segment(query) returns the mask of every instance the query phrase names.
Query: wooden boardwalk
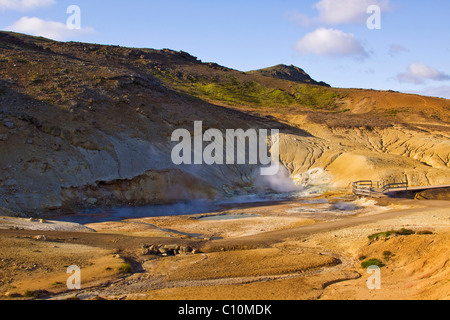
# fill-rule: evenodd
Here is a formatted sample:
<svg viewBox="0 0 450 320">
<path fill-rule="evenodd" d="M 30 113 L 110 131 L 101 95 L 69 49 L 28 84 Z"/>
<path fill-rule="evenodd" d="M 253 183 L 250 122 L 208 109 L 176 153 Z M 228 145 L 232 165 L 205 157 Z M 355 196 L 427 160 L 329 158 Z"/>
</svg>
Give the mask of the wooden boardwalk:
<svg viewBox="0 0 450 320">
<path fill-rule="evenodd" d="M 450 184 L 448 185 L 417 186 L 411 187 L 408 184 L 408 182 L 394 183 L 386 184 L 383 182 L 367 180 L 353 182 L 353 194 L 360 196 L 365 196 L 377 198 L 395 194 L 395 193 L 408 191 L 415 192 L 419 192 L 432 189 L 450 188 Z"/>
</svg>

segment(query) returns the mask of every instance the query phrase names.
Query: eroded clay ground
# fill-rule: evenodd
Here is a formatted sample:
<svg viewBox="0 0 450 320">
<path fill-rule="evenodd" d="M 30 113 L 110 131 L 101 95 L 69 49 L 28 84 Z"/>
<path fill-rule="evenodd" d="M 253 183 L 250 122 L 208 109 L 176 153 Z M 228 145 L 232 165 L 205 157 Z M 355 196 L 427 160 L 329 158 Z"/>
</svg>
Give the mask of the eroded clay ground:
<svg viewBox="0 0 450 320">
<path fill-rule="evenodd" d="M 378 200 L 356 200 L 346 196 L 336 195 L 301 201 L 295 201 L 229 209 L 218 213 L 236 215 L 246 214 L 257 215 L 250 218 L 226 220 L 197 220 L 198 217 L 218 214 L 214 213 L 204 215 L 150 218 L 90 224 L 82 228 L 78 225 L 48 221 L 41 222 L 9 218 L 0 218 L 0 275 L 0 291 L 5 299 L 23 299 L 35 291 L 35 297 L 94 299 L 352 299 L 448 299 L 450 295 L 450 212 L 448 201 Z M 377 258 L 385 264 L 381 269 L 381 290 L 368 290 L 366 282 L 370 275 L 360 266 L 363 259 Z M 168 256 L 146 254 L 144 246 L 178 245 L 191 248 L 195 253 L 191 252 Z M 81 269 L 82 290 L 72 291 L 66 287 L 68 265 L 78 265 Z M 405 236 L 400 235 L 370 242 L 368 236 L 372 234 L 402 228 L 413 230 L 417 234 Z M 131 265 L 131 273 L 127 273 L 122 266 Z"/>
</svg>

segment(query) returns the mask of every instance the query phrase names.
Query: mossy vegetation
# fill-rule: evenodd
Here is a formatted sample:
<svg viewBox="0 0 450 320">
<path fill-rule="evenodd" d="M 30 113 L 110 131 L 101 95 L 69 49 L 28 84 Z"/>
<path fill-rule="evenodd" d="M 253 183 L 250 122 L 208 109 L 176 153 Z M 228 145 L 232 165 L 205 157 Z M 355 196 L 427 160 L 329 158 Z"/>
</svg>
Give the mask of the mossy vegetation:
<svg viewBox="0 0 450 320">
<path fill-rule="evenodd" d="M 364 269 L 365 269 L 371 266 L 376 266 L 380 268 L 385 266 L 385 264 L 379 260 L 375 258 L 371 258 L 373 259 L 369 259 L 361 263 L 361 267 Z"/>
<path fill-rule="evenodd" d="M 399 230 L 394 230 L 376 233 L 368 236 L 368 238 L 370 241 L 388 238 L 389 237 L 392 235 L 396 235 L 405 236 L 415 234 L 415 231 L 409 229 L 403 228 Z"/>
<path fill-rule="evenodd" d="M 394 255 L 391 251 L 384 251 L 383 253 L 383 257 L 385 261 L 389 261 Z"/>
<path fill-rule="evenodd" d="M 415 234 L 420 235 L 429 235 L 433 234 L 433 232 L 428 230 L 422 230 L 424 231 L 419 231 Z"/>
<path fill-rule="evenodd" d="M 381 232 L 373 234 L 369 236 L 368 237 L 370 241 L 382 239 L 387 238 L 393 234 L 389 231 L 385 231 L 387 232 Z"/>
<path fill-rule="evenodd" d="M 60 286 L 65 285 L 61 282 L 55 282 L 50 285 L 55 287 L 56 286 Z"/>
<path fill-rule="evenodd" d="M 129 263 L 126 263 L 122 264 L 122 265 L 118 267 L 118 270 L 122 273 L 130 273 L 132 272 L 132 268 L 130 264 Z"/>
<path fill-rule="evenodd" d="M 257 108 L 260 107 L 279 107 L 302 106 L 314 109 L 327 110 L 334 110 L 337 106 L 337 101 L 343 97 L 332 88 L 305 84 L 293 84 L 291 92 L 287 92 L 282 89 L 270 87 L 255 81 L 242 81 L 233 76 L 223 79 L 213 79 L 201 78 L 189 76 L 185 79 L 179 78 L 166 71 L 161 71 L 156 73 L 159 78 L 172 86 L 176 89 L 205 100 L 224 102 L 237 105 L 245 105 Z"/>
<path fill-rule="evenodd" d="M 23 295 L 23 297 L 28 298 L 36 299 L 47 296 L 50 293 L 45 290 L 26 290 Z"/>
<path fill-rule="evenodd" d="M 397 231 L 395 231 L 395 234 L 398 235 L 410 235 L 415 234 L 415 231 L 408 229 L 403 228 Z"/>
</svg>

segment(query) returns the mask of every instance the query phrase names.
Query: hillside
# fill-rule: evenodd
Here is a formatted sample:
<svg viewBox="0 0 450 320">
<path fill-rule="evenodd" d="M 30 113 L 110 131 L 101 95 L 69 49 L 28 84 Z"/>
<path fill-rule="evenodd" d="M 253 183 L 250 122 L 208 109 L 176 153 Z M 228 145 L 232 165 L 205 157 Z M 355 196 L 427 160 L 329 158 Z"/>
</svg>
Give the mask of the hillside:
<svg viewBox="0 0 450 320">
<path fill-rule="evenodd" d="M 252 74 L 261 75 L 277 79 L 281 79 L 296 82 L 307 84 L 325 86 L 329 87 L 331 86 L 323 82 L 318 82 L 312 79 L 304 70 L 292 65 L 289 66 L 280 64 L 276 66 L 247 72 L 248 74 Z"/>
<path fill-rule="evenodd" d="M 450 100 L 388 92 L 353 89 L 341 89 L 303 83 L 313 80 L 305 73 L 303 81 L 294 73 L 272 74 L 261 71 L 245 73 L 211 63 L 205 63 L 187 53 L 168 50 L 139 49 L 70 42 L 66 43 L 7 32 L 0 32 L 0 191 L 0 208 L 8 214 L 21 213 L 34 214 L 68 212 L 88 207 L 161 203 L 192 199 L 224 197 L 257 192 L 262 189 L 273 187 L 270 181 L 259 181 L 254 174 L 258 167 L 246 165 L 177 166 L 172 163 L 170 156 L 173 143 L 169 140 L 174 129 L 185 128 L 192 132 L 194 121 L 202 121 L 205 128 L 229 129 L 252 128 L 281 129 L 280 158 L 292 177 L 305 186 L 318 186 L 324 191 L 335 188 L 348 188 L 352 181 L 363 179 L 386 180 L 404 180 L 406 175 L 412 185 L 450 183 Z"/>
</svg>

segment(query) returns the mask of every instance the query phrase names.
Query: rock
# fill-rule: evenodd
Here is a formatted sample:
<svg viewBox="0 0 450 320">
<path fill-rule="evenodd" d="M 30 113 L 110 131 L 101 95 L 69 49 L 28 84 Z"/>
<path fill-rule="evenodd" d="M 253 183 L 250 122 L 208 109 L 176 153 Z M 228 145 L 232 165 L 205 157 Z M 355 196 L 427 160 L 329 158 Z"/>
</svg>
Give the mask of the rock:
<svg viewBox="0 0 450 320">
<path fill-rule="evenodd" d="M 51 148 L 55 151 L 60 151 L 62 147 L 60 144 L 54 143 L 56 144 L 52 144 Z"/>
<path fill-rule="evenodd" d="M 4 294 L 5 297 L 12 298 L 17 298 L 22 297 L 24 296 L 18 293 L 6 292 Z"/>
<path fill-rule="evenodd" d="M 44 219 L 39 219 L 39 223 L 44 224 L 42 223 L 46 223 L 46 220 Z"/>
<path fill-rule="evenodd" d="M 177 250 L 181 249 L 180 248 L 180 246 L 175 244 L 171 244 L 169 245 L 164 245 L 164 248 L 172 251 Z"/>
<path fill-rule="evenodd" d="M 15 126 L 13 122 L 9 120 L 5 120 L 4 122 L 4 126 L 9 129 L 13 129 Z"/>
<path fill-rule="evenodd" d="M 8 179 L 5 183 L 6 186 L 12 187 L 17 185 L 17 181 L 14 179 Z"/>
<path fill-rule="evenodd" d="M 47 237 L 44 235 L 39 235 L 32 238 L 39 241 L 47 241 Z"/>
<path fill-rule="evenodd" d="M 159 247 L 155 246 L 151 245 L 153 246 L 150 246 L 149 249 L 148 247 L 150 254 L 155 255 L 157 255 L 159 251 Z"/>
<path fill-rule="evenodd" d="M 181 254 L 182 253 L 188 253 L 192 252 L 192 248 L 189 246 L 181 246 L 179 250 Z"/>
<path fill-rule="evenodd" d="M 99 201 L 95 198 L 88 198 L 86 201 L 87 204 L 92 205 L 94 205 Z"/>
<path fill-rule="evenodd" d="M 159 253 L 163 254 L 167 254 L 169 250 L 163 247 L 162 247 L 160 248 L 159 249 Z"/>
<path fill-rule="evenodd" d="M 162 252 L 159 251 L 159 247 L 152 245 L 148 245 L 144 244 L 142 254 L 145 255 L 157 255 Z"/>
<path fill-rule="evenodd" d="M 7 134 L 0 134 L 0 141 L 8 141 L 9 137 Z"/>
</svg>

